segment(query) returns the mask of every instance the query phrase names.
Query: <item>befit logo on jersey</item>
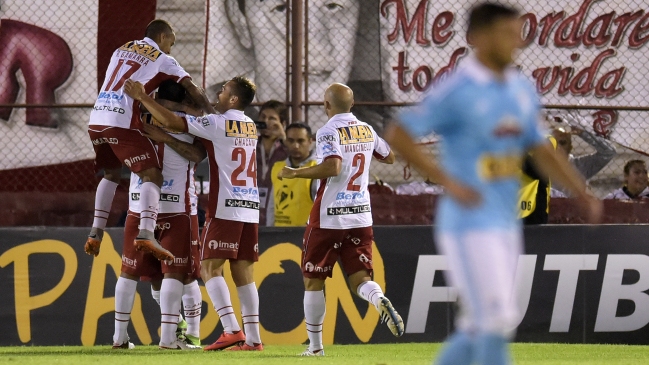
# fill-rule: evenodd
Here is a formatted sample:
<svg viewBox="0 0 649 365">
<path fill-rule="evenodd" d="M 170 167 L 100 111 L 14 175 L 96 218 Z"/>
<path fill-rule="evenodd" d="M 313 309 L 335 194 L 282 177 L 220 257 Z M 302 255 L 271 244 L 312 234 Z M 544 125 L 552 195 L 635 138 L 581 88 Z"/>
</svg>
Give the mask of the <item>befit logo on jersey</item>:
<svg viewBox="0 0 649 365">
<path fill-rule="evenodd" d="M 150 158 L 149 154 L 147 151 L 146 153 L 141 155 L 125 159 L 124 162 L 125 165 L 130 168 L 132 165 L 138 162 L 140 162 Z"/>
<path fill-rule="evenodd" d="M 365 125 L 359 125 L 357 126 L 353 126 L 343 127 L 337 128 L 338 133 L 341 145 L 374 142 L 374 136 L 370 127 Z"/>
<path fill-rule="evenodd" d="M 232 243 L 225 242 L 221 241 L 211 240 L 208 244 L 209 248 L 214 250 L 217 249 L 226 250 L 237 251 L 239 247 L 239 246 L 238 242 Z"/>
<path fill-rule="evenodd" d="M 305 270 L 308 272 L 318 272 L 325 273 L 331 271 L 333 268 L 333 266 L 324 266 L 326 267 L 317 266 L 311 263 L 312 262 L 307 262 L 305 265 Z"/>
<path fill-rule="evenodd" d="M 259 194 L 258 189 L 256 188 L 247 188 L 233 187 L 232 193 L 236 194 L 252 196 L 258 196 Z"/>
<path fill-rule="evenodd" d="M 124 97 L 123 93 L 122 95 L 121 95 L 115 92 L 109 92 L 104 91 L 100 92 L 97 98 L 98 99 L 114 100 L 121 101 Z"/>
<path fill-rule="evenodd" d="M 161 189 L 166 190 L 171 190 L 173 187 L 174 179 L 170 179 L 172 180 L 163 180 L 163 182 L 161 188 Z M 139 189 L 143 183 L 142 178 L 139 178 L 137 184 L 136 188 Z"/>
<path fill-rule="evenodd" d="M 256 126 L 254 122 L 242 121 L 230 120 L 226 120 L 226 124 L 225 133 L 226 137 L 244 138 L 257 139 L 257 131 Z"/>
<path fill-rule="evenodd" d="M 355 200 L 363 198 L 365 193 L 364 191 L 362 192 L 357 192 L 351 193 L 339 192 L 336 196 L 336 200 Z"/>
</svg>

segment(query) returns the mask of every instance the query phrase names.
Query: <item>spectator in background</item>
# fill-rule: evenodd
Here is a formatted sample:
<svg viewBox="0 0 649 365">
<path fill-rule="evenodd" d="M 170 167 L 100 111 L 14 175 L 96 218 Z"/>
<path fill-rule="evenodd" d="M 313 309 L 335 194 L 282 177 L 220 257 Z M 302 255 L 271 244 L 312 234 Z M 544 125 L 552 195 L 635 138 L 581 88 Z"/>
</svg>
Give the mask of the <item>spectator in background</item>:
<svg viewBox="0 0 649 365">
<path fill-rule="evenodd" d="M 552 132 L 553 137 L 556 139 L 558 150 L 564 153 L 568 156 L 569 160 L 583 176 L 587 180 L 591 178 L 607 165 L 616 156 L 616 149 L 609 141 L 602 137 L 599 137 L 578 126 L 571 125 L 569 129 L 561 127 L 554 128 Z M 585 142 L 595 149 L 594 153 L 577 156 L 572 155 L 572 135 L 577 135 Z M 552 190 L 552 197 L 563 197 L 567 196 L 567 190 L 557 184 Z M 555 121 L 567 124 L 566 120 L 556 116 Z"/>
<path fill-rule="evenodd" d="M 604 199 L 615 199 L 627 201 L 639 201 L 647 199 L 649 195 L 649 188 L 647 187 L 648 179 L 646 163 L 642 160 L 629 160 L 624 166 L 624 186 L 608 194 Z"/>
<path fill-rule="evenodd" d="M 547 224 L 549 216 L 549 212 L 551 183 L 549 179 L 545 178 L 535 165 L 533 161 L 534 157 L 530 151 L 525 157 L 523 161 L 521 180 L 521 187 L 519 191 L 519 202 L 518 206 L 519 212 L 519 217 L 523 219 L 523 225 L 530 225 Z M 555 153 L 557 149 L 557 142 L 555 138 L 551 136 L 546 136 Z"/>
<path fill-rule="evenodd" d="M 267 225 L 272 226 L 306 226 L 314 200 L 317 188 L 317 180 L 309 179 L 286 179 L 280 180 L 277 175 L 286 166 L 294 168 L 315 166 L 317 162 L 312 150 L 313 142 L 313 135 L 310 127 L 303 123 L 297 122 L 289 125 L 286 129 L 286 138 L 284 143 L 287 149 L 289 157 L 285 160 L 277 162 L 273 165 L 271 175 L 273 189 L 269 192 L 267 218 Z"/>
<path fill-rule="evenodd" d="M 288 156 L 286 148 L 283 143 L 286 138 L 285 129 L 288 123 L 288 107 L 283 103 L 276 100 L 271 100 L 266 102 L 262 105 L 259 113 L 258 120 L 266 123 L 266 128 L 260 130 L 260 136 L 258 141 L 256 150 L 257 170 L 257 185 L 259 190 L 260 208 L 259 224 L 262 226 L 270 225 L 267 221 L 267 215 L 268 209 L 274 209 L 268 205 L 269 192 L 272 187 L 271 170 L 274 163 L 286 159 Z"/>
</svg>

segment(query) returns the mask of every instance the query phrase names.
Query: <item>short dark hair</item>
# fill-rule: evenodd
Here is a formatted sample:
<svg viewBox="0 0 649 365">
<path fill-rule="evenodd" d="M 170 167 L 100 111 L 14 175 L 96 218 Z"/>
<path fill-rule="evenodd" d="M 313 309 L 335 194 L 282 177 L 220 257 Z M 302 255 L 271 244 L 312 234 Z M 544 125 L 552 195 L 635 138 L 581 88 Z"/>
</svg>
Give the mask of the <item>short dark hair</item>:
<svg viewBox="0 0 649 365">
<path fill-rule="evenodd" d="M 179 103 L 183 102 L 186 96 L 186 89 L 182 85 L 177 83 L 172 80 L 165 80 L 159 85 L 158 90 L 158 98 L 173 101 Z"/>
<path fill-rule="evenodd" d="M 271 109 L 275 111 L 279 116 L 280 122 L 285 123 L 283 122 L 288 122 L 288 107 L 284 103 L 277 100 L 270 100 L 261 105 L 260 112 L 266 109 Z"/>
<path fill-rule="evenodd" d="M 232 87 L 233 94 L 239 98 L 239 108 L 242 110 L 250 105 L 254 99 L 256 91 L 256 86 L 253 81 L 246 77 L 242 76 L 237 76 L 229 80 L 233 82 L 233 89 Z"/>
<path fill-rule="evenodd" d="M 291 129 L 302 129 L 306 130 L 308 138 L 312 138 L 312 131 L 309 125 L 306 124 L 301 122 L 295 122 L 293 123 L 292 123 L 287 126 L 285 131 L 287 132 Z"/>
<path fill-rule="evenodd" d="M 519 16 L 519 11 L 515 8 L 499 4 L 491 3 L 481 3 L 473 7 L 470 11 L 468 25 L 467 34 L 471 34 L 477 31 L 479 31 L 491 26 L 498 20 L 505 18 L 515 18 Z"/>
<path fill-rule="evenodd" d="M 630 172 L 630 170 L 633 165 L 640 164 L 644 166 L 646 166 L 646 165 L 645 161 L 637 159 L 633 159 L 626 162 L 623 169 L 624 173 L 624 175 L 628 175 Z"/>
<path fill-rule="evenodd" d="M 145 36 L 152 39 L 156 38 L 159 34 L 169 34 L 173 32 L 173 28 L 171 27 L 170 23 L 164 20 L 160 19 L 155 19 L 149 23 L 147 27 L 145 32 Z"/>
</svg>

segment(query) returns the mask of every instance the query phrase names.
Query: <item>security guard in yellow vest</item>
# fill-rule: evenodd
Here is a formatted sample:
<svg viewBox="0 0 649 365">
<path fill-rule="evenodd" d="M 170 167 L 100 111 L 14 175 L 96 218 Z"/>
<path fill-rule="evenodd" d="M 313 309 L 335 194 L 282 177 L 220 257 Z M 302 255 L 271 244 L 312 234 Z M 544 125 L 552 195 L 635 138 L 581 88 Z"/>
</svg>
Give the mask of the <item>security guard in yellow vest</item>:
<svg viewBox="0 0 649 365">
<path fill-rule="evenodd" d="M 279 180 L 277 176 L 284 166 L 299 167 L 316 165 L 315 155 L 311 149 L 313 142 L 312 132 L 308 125 L 301 123 L 293 123 L 286 128 L 286 137 L 284 144 L 288 151 L 289 156 L 286 160 L 277 162 L 273 166 L 271 172 L 272 190 L 269 196 L 269 213 L 267 217 L 268 225 L 281 226 L 306 226 L 311 209 L 314 203 L 314 199 L 317 188 L 317 181 L 309 179 L 287 179 Z M 272 214 L 270 207 L 275 207 Z"/>
<path fill-rule="evenodd" d="M 548 221 L 551 183 L 543 177 L 541 175 L 532 164 L 531 158 L 528 154 L 523 163 L 521 177 L 522 183 L 519 192 L 519 217 L 522 218 L 525 225 L 546 224 Z M 548 135 L 548 139 L 555 149 L 557 148 L 557 143 L 554 137 Z"/>
</svg>

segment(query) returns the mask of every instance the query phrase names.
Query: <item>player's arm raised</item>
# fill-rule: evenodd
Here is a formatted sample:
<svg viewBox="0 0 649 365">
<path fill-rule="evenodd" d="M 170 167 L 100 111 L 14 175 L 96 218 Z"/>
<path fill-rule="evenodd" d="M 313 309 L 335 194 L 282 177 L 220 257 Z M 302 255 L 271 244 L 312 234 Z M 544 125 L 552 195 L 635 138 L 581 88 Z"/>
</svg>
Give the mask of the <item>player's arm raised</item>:
<svg viewBox="0 0 649 365">
<path fill-rule="evenodd" d="M 543 175 L 565 187 L 576 197 L 582 209 L 587 213 L 589 222 L 595 224 L 601 222 L 603 211 L 603 205 L 601 201 L 592 196 L 587 193 L 585 181 L 581 176 L 569 163 L 567 159 L 559 157 L 550 144 L 544 143 L 531 149 L 531 154 L 533 163 Z"/>
<path fill-rule="evenodd" d="M 378 162 L 385 164 L 394 164 L 396 157 L 393 151 L 391 149 L 389 153 L 386 157 L 382 158 L 378 158 L 376 154 L 374 156 Z"/>
<path fill-rule="evenodd" d="M 203 89 L 199 88 L 190 78 L 185 78 L 179 83 L 184 87 L 198 107 L 208 114 L 216 114 L 216 110 L 214 108 L 210 103 Z"/>
<path fill-rule="evenodd" d="M 207 153 L 202 143 L 197 138 L 193 144 L 179 140 L 168 134 L 158 127 L 148 124 L 144 124 L 143 129 L 144 135 L 152 140 L 166 144 L 184 158 L 195 163 L 199 163 L 207 157 Z"/>
<path fill-rule="evenodd" d="M 168 129 L 174 131 L 183 132 L 185 128 L 185 124 L 182 118 L 159 104 L 145 92 L 144 86 L 139 82 L 128 79 L 124 84 L 124 92 L 133 99 L 140 101 L 151 114 L 157 120 Z"/>
<path fill-rule="evenodd" d="M 319 164 L 314 166 L 298 168 L 293 168 L 286 166 L 278 173 L 278 177 L 280 180 L 284 178 L 290 179 L 297 178 L 322 179 L 338 176 L 341 170 L 341 159 L 338 157 L 329 157 Z"/>
</svg>

